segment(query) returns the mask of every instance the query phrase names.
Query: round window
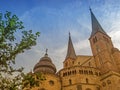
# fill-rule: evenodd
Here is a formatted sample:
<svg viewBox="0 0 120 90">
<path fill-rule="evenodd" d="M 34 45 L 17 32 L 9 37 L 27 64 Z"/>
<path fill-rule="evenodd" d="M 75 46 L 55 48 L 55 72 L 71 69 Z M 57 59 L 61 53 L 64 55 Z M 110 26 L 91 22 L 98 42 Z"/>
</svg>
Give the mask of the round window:
<svg viewBox="0 0 120 90">
<path fill-rule="evenodd" d="M 54 81 L 52 80 L 50 80 L 49 83 L 51 86 L 54 85 Z"/>
</svg>

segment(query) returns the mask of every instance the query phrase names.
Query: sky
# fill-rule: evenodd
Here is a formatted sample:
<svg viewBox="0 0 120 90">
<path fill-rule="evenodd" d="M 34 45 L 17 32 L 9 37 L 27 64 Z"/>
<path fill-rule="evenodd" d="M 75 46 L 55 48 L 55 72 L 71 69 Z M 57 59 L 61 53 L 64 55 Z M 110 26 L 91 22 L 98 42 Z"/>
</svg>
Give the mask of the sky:
<svg viewBox="0 0 120 90">
<path fill-rule="evenodd" d="M 37 41 L 37 45 L 32 47 L 31 50 L 26 51 L 16 57 L 16 67 L 24 67 L 24 72 L 28 72 L 32 70 L 33 70 L 34 66 L 37 62 L 39 62 L 40 58 L 44 56 L 47 47 L 48 51 L 48 56 L 51 58 L 57 69 L 58 70 L 62 69 L 63 67 L 63 62 L 65 58 L 67 51 L 68 39 L 69 31 L 71 34 L 71 36 L 75 51 L 77 55 L 92 55 L 91 49 L 90 47 L 89 40 L 88 40 L 90 36 L 92 28 L 91 27 L 91 18 L 89 8 L 91 7 L 92 10 L 97 19 L 103 28 L 112 39 L 114 46 L 120 49 L 120 0 L 0 0 L 0 12 L 4 13 L 7 11 L 9 11 L 18 16 L 20 20 L 24 22 L 25 29 L 28 30 L 33 30 L 33 33 L 38 32 L 40 32 L 40 36 Z"/>
</svg>

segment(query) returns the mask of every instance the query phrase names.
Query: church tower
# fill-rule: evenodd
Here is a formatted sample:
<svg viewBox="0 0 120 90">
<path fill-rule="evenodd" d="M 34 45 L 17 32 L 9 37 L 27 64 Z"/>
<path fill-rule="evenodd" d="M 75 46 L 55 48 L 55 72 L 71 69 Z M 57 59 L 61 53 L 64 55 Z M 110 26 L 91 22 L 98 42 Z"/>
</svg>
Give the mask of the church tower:
<svg viewBox="0 0 120 90">
<path fill-rule="evenodd" d="M 114 47 L 112 42 L 111 39 L 103 29 L 94 15 L 91 9 L 90 10 L 91 15 L 92 27 L 92 32 L 90 38 L 89 37 L 90 42 L 93 55 L 95 59 L 96 65 L 96 67 L 100 69 L 101 73 L 105 73 L 109 71 L 117 71 L 117 68 L 116 68 L 114 60 L 111 54 L 112 48 Z"/>
<path fill-rule="evenodd" d="M 76 58 L 76 55 L 73 45 L 70 33 L 69 32 L 69 36 L 68 47 L 67 53 L 64 63 L 63 61 L 64 65 L 64 68 L 73 66 L 74 62 Z"/>
</svg>

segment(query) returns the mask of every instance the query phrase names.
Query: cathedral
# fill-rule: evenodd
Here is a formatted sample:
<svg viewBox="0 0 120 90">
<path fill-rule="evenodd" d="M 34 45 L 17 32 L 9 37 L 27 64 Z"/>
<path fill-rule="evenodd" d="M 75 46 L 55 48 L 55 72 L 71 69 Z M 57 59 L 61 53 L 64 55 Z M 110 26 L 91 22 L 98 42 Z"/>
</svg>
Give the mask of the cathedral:
<svg viewBox="0 0 120 90">
<path fill-rule="evenodd" d="M 35 87 L 30 90 L 120 90 L 120 51 L 116 48 L 114 46 L 112 42 L 111 38 L 104 30 L 96 18 L 91 9 L 90 10 L 92 26 L 92 30 L 89 40 L 91 47 L 92 52 L 92 56 L 87 55 L 76 55 L 70 33 L 69 36 L 67 53 L 65 59 L 63 63 L 63 68 L 57 72 L 56 67 L 52 62 L 51 58 L 48 56 L 47 52 L 47 50 L 45 54 L 34 67 L 33 72 L 33 74 L 36 73 L 42 72 L 46 79 L 46 80 L 40 82 L 40 87 Z"/>
</svg>

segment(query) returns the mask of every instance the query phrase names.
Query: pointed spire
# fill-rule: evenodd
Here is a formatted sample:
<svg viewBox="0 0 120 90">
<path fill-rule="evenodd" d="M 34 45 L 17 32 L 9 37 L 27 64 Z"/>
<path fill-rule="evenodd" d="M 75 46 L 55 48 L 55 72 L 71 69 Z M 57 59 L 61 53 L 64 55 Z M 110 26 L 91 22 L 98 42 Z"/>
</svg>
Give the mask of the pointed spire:
<svg viewBox="0 0 120 90">
<path fill-rule="evenodd" d="M 92 8 L 89 9 L 91 14 L 92 27 L 92 31 L 91 36 L 92 36 L 97 32 L 102 32 L 103 34 L 107 34 L 106 33 L 101 26 L 93 13 L 91 9 Z"/>
<path fill-rule="evenodd" d="M 66 59 L 69 58 L 76 59 L 76 55 L 72 42 L 70 33 L 69 31 L 69 35 L 68 48 L 66 58 Z"/>
</svg>

